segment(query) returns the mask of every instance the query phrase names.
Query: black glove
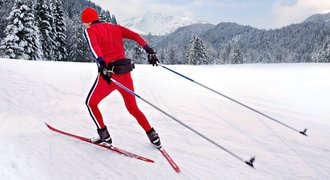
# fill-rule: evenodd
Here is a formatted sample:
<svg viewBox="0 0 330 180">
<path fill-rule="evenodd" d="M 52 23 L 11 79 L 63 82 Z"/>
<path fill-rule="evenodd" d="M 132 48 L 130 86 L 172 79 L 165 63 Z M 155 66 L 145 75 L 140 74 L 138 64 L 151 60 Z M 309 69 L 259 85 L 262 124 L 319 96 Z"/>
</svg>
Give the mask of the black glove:
<svg viewBox="0 0 330 180">
<path fill-rule="evenodd" d="M 156 54 L 148 54 L 148 62 L 154 66 L 156 66 L 154 65 L 158 66 L 158 62 L 159 62 L 157 57 Z"/>
<path fill-rule="evenodd" d="M 144 48 L 146 52 L 148 55 L 148 62 L 154 66 L 154 65 L 158 66 L 159 61 L 156 55 L 156 54 L 152 48 L 147 45 L 145 46 L 144 47 Z"/>
<path fill-rule="evenodd" d="M 106 64 L 103 58 L 101 57 L 99 57 L 96 59 L 98 67 L 98 71 L 103 79 L 106 80 L 106 81 L 109 85 L 111 82 L 111 74 L 107 68 L 106 69 Z"/>
</svg>

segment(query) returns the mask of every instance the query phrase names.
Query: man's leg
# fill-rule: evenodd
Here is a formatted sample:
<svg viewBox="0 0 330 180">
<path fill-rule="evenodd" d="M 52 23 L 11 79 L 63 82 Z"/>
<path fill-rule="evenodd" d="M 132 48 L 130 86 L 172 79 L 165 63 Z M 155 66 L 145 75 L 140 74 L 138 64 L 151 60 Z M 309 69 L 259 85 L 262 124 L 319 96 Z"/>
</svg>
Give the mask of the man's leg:
<svg viewBox="0 0 330 180">
<path fill-rule="evenodd" d="M 94 122 L 97 127 L 97 129 L 101 129 L 105 128 L 105 124 L 104 123 L 103 118 L 100 111 L 98 107 L 99 102 L 112 92 L 116 87 L 114 84 L 115 83 L 107 84 L 107 82 L 100 76 L 98 76 L 88 95 L 86 100 L 86 104 L 88 108 L 90 114 Z"/>
<path fill-rule="evenodd" d="M 125 105 L 130 114 L 133 115 L 140 125 L 146 132 L 151 130 L 152 129 L 147 119 L 143 113 L 140 110 L 137 105 L 136 101 L 135 96 L 131 94 L 125 90 L 119 87 L 118 86 L 118 90 L 122 96 L 124 100 Z M 132 79 L 130 73 L 126 73 L 128 74 L 122 74 L 118 79 L 119 82 L 131 90 L 134 91 L 134 89 Z"/>
</svg>

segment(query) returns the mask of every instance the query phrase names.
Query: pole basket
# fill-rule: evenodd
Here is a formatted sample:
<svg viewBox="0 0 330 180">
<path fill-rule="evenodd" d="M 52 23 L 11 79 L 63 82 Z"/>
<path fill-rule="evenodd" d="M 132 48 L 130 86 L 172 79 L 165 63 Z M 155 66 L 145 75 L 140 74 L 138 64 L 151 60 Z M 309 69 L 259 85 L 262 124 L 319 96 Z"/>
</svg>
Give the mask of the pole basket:
<svg viewBox="0 0 330 180">
<path fill-rule="evenodd" d="M 255 160 L 255 157 L 252 157 L 249 161 L 245 161 L 245 163 L 253 168 L 254 168 L 254 165 L 253 164 Z"/>
</svg>

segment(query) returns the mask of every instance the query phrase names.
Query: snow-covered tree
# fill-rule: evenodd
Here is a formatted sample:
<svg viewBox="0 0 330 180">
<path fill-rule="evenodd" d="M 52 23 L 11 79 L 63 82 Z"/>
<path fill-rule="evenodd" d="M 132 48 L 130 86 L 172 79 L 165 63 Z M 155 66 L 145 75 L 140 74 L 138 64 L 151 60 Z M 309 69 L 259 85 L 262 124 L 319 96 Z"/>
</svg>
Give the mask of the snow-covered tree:
<svg viewBox="0 0 330 180">
<path fill-rule="evenodd" d="M 204 45 L 202 40 L 196 35 L 194 34 L 188 46 L 187 55 L 186 53 L 186 58 L 188 62 L 188 64 L 196 65 L 209 64 L 207 56 L 206 49 Z"/>
<path fill-rule="evenodd" d="M 316 56 L 316 62 L 325 63 L 330 63 L 330 36 L 328 36 Z"/>
<path fill-rule="evenodd" d="M 118 24 L 116 18 L 114 14 L 113 14 L 111 19 L 111 23 L 114 24 Z"/>
<path fill-rule="evenodd" d="M 67 60 L 66 38 L 66 36 L 64 33 L 66 30 L 64 19 L 64 14 L 61 0 L 55 0 L 55 2 L 53 8 L 53 20 L 54 25 L 53 29 L 55 30 L 55 39 L 54 37 L 55 42 L 55 46 L 54 53 L 55 59 L 59 61 L 63 61 Z"/>
<path fill-rule="evenodd" d="M 144 64 L 146 61 L 147 56 L 145 55 L 144 51 L 139 45 L 135 45 L 133 51 L 133 57 L 134 63 L 139 64 Z"/>
<path fill-rule="evenodd" d="M 230 63 L 233 64 L 242 64 L 243 62 L 242 54 L 241 54 L 240 50 L 237 46 L 233 48 L 232 47 L 232 52 L 230 54 Z"/>
<path fill-rule="evenodd" d="M 160 63 L 167 64 L 164 50 L 158 50 L 157 54 L 158 60 L 159 58 Z"/>
<path fill-rule="evenodd" d="M 219 58 L 223 60 L 219 62 L 222 64 L 222 63 L 224 64 L 229 62 L 230 60 L 230 54 L 232 49 L 231 44 L 229 44 L 225 46 L 223 51 L 222 54 L 221 58 Z M 221 54 L 220 52 L 219 54 Z"/>
<path fill-rule="evenodd" d="M 100 19 L 101 21 L 113 24 L 117 24 L 117 19 L 116 21 L 115 15 L 111 15 L 109 11 L 106 11 L 102 10 L 100 14 Z"/>
<path fill-rule="evenodd" d="M 2 5 L 8 1 L 6 0 L 0 0 L 0 5 Z"/>
<path fill-rule="evenodd" d="M 9 2 L 6 0 L 0 0 L 0 30 L 0 41 L 4 38 L 5 34 L 4 35 L 4 31 L 6 27 L 7 18 L 9 15 L 10 11 L 13 6 L 14 2 L 13 1 L 9 1 Z"/>
<path fill-rule="evenodd" d="M 149 46 L 153 46 L 153 35 L 149 32 L 146 37 L 146 40 L 149 45 Z"/>
<path fill-rule="evenodd" d="M 173 47 L 171 47 L 168 52 L 168 64 L 175 64 L 175 51 Z"/>
<path fill-rule="evenodd" d="M 99 16 L 100 16 L 100 20 L 104 22 L 112 23 L 112 21 L 111 16 L 109 11 L 106 11 L 102 10 Z"/>
<path fill-rule="evenodd" d="M 67 59 L 70 61 L 81 62 L 90 62 L 94 60 L 90 55 L 90 51 L 87 43 L 85 38 L 83 34 L 84 32 L 84 28 L 85 28 L 81 22 L 80 21 L 80 17 L 76 17 L 72 20 L 67 20 L 66 23 L 68 28 L 66 32 L 67 34 L 67 45 L 66 45 L 68 53 Z"/>
<path fill-rule="evenodd" d="M 35 15 L 35 19 L 40 31 L 40 39 L 42 47 L 42 50 L 44 54 L 44 58 L 47 60 L 52 60 L 56 59 L 53 57 L 54 45 L 55 43 L 53 38 L 55 37 L 54 31 L 52 26 L 53 22 L 53 18 L 52 18 L 50 9 L 47 2 L 44 0 L 36 0 L 35 4 L 34 5 Z"/>
<path fill-rule="evenodd" d="M 14 6 L 8 18 L 7 26 L 5 30 L 5 38 L 1 42 L 0 49 L 5 52 L 5 57 L 10 58 L 20 59 L 35 60 L 40 59 L 42 56 L 41 48 L 38 33 L 38 29 L 34 23 L 34 16 L 30 7 L 25 3 L 29 3 L 22 0 L 15 0 Z"/>
</svg>

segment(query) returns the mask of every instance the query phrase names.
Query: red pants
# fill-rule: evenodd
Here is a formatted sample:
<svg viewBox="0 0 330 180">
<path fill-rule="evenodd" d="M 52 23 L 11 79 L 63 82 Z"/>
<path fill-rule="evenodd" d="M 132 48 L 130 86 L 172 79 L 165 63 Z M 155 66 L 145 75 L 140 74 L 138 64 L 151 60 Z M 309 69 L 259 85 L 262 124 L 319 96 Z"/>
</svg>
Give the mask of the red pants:
<svg viewBox="0 0 330 180">
<path fill-rule="evenodd" d="M 151 126 L 143 113 L 139 109 L 136 102 L 135 96 L 126 91 L 118 86 L 113 82 L 109 85 L 99 74 L 93 86 L 90 91 L 86 100 L 86 104 L 88 108 L 90 114 L 98 129 L 104 128 L 105 126 L 102 116 L 98 108 L 99 102 L 107 96 L 114 90 L 118 90 L 122 96 L 124 100 L 125 105 L 130 114 L 133 115 L 144 130 L 147 131 L 151 130 Z M 126 73 L 124 74 L 113 74 L 112 77 L 114 79 L 128 88 L 134 92 L 133 82 L 130 73 Z"/>
</svg>

